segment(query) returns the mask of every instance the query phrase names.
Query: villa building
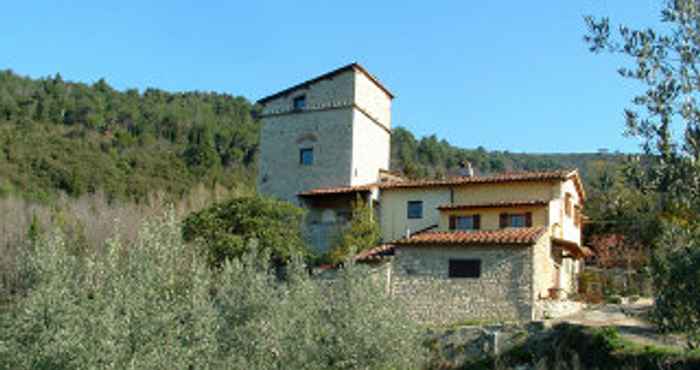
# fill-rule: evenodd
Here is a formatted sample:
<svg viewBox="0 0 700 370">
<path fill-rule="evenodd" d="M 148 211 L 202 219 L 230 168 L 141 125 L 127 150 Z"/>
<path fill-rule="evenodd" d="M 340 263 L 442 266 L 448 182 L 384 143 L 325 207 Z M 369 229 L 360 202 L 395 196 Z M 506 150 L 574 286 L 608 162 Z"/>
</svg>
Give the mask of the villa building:
<svg viewBox="0 0 700 370">
<path fill-rule="evenodd" d="M 380 225 L 383 244 L 359 254 L 356 260 L 373 264 L 386 273 L 387 289 L 398 299 L 403 299 L 417 320 L 427 322 L 454 322 L 468 320 L 536 320 L 552 314 L 556 303 L 573 310 L 578 306 L 565 301 L 576 289 L 576 279 L 590 250 L 581 245 L 581 213 L 585 194 L 578 171 L 525 172 L 475 176 L 466 163 L 460 176 L 439 180 L 406 180 L 389 172 L 392 94 L 360 65 L 351 64 L 262 99 L 261 157 L 258 184 L 261 193 L 298 204 L 308 210 L 306 225 L 309 242 L 319 252 L 328 251 L 349 220 L 353 201 L 359 197 L 371 208 Z"/>
</svg>

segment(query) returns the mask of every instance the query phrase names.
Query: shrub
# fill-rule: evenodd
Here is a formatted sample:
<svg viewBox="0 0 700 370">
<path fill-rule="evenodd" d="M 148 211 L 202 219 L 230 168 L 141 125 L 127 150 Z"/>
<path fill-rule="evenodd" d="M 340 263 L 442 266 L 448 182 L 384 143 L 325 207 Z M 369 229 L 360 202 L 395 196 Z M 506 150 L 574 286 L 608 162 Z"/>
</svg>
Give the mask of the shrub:
<svg viewBox="0 0 700 370">
<path fill-rule="evenodd" d="M 361 267 L 350 264 L 333 282 L 310 279 L 299 257 L 291 257 L 283 281 L 270 265 L 269 250 L 254 249 L 238 258 L 223 261 L 220 269 L 209 270 L 206 260 L 186 246 L 174 217 L 170 214 L 166 219 L 146 223 L 135 242 L 126 244 L 116 239 L 107 242 L 101 252 L 79 257 L 58 234 L 39 240 L 28 260 L 36 282 L 25 298 L 0 317 L 0 369 L 155 369 L 215 369 L 226 368 L 249 369 L 401 369 L 421 367 L 422 353 L 417 327 L 403 315 L 402 308 L 384 292 L 381 284 L 372 280 Z"/>
<path fill-rule="evenodd" d="M 335 263 L 340 263 L 360 252 L 376 246 L 381 239 L 380 230 L 373 210 L 359 195 L 352 205 L 352 217 L 349 225 L 340 236 L 338 242 L 329 253 L 330 262 Z"/>
<path fill-rule="evenodd" d="M 250 246 L 256 244 L 259 249 L 268 251 L 275 260 L 280 261 L 288 260 L 292 255 L 307 254 L 307 249 L 301 234 L 301 229 L 303 217 L 303 210 L 290 203 L 262 197 L 242 197 L 215 204 L 201 211 L 191 214 L 184 220 L 183 229 L 184 238 L 188 241 L 199 240 L 205 245 L 209 260 L 212 265 L 221 265 L 225 260 L 238 257 L 247 252 Z"/>
<path fill-rule="evenodd" d="M 696 348 L 700 343 L 700 278 L 700 228 L 696 225 L 679 226 L 667 225 L 666 229 L 659 241 L 652 265 L 655 295 L 655 307 L 652 318 L 663 331 L 674 331 L 685 332 L 689 334 L 689 346 Z"/>
</svg>

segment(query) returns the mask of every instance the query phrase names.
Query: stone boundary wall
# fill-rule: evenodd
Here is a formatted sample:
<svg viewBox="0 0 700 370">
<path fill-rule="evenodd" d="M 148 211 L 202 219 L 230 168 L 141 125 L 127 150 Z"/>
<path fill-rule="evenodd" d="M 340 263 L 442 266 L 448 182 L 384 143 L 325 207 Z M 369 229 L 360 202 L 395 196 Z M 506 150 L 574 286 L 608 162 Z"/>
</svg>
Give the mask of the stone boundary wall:
<svg viewBox="0 0 700 370">
<path fill-rule="evenodd" d="M 480 322 L 529 321 L 533 319 L 533 299 L 532 248 L 520 246 L 460 247 L 439 247 L 404 247 L 397 249 L 391 279 L 391 290 L 394 297 L 404 302 L 412 318 L 419 322 L 433 324 L 450 324 L 472 322 Z M 449 278 L 448 273 L 449 259 L 481 259 L 481 277 L 477 279 L 461 278 Z"/>
<path fill-rule="evenodd" d="M 446 368 L 462 368 L 465 364 L 499 355 L 524 344 L 527 340 L 531 340 L 535 336 L 542 336 L 546 329 L 540 321 L 522 325 L 512 324 L 485 326 L 466 326 L 449 329 L 429 331 L 427 340 L 435 358 Z"/>
</svg>

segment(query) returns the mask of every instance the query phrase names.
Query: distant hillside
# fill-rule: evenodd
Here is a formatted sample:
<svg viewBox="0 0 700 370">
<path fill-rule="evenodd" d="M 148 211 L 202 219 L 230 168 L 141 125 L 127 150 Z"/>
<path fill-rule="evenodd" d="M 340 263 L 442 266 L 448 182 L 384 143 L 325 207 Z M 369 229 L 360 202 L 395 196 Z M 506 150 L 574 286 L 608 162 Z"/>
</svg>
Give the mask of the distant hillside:
<svg viewBox="0 0 700 370">
<path fill-rule="evenodd" d="M 91 85 L 63 81 L 60 75 L 39 79 L 24 78 L 9 71 L 0 71 L 0 194 L 12 192 L 38 199 L 50 199 L 61 191 L 73 196 L 100 190 L 115 198 L 143 199 L 152 192 L 161 191 L 173 197 L 181 197 L 198 182 L 231 186 L 250 182 L 257 152 L 259 125 L 252 115 L 253 106 L 244 98 L 224 94 L 197 92 L 171 93 L 151 88 L 140 94 L 137 90 L 115 91 L 103 79 Z"/>
<path fill-rule="evenodd" d="M 50 200 L 60 193 L 77 196 L 102 190 L 112 199 L 144 200 L 151 193 L 160 191 L 172 198 L 182 197 L 198 183 L 213 186 L 253 188 L 258 147 L 259 121 L 255 119 L 255 107 L 247 99 L 224 94 L 201 92 L 172 93 L 156 89 L 116 91 L 104 79 L 90 85 L 63 81 L 60 75 L 38 79 L 23 77 L 9 71 L 0 71 L 0 195 L 14 193 L 33 199 Z M 539 170 L 578 167 L 585 177 L 590 164 L 596 161 L 620 161 L 624 156 L 611 154 L 523 154 L 489 151 L 483 148 L 461 149 L 433 136 L 417 139 L 407 130 L 397 127 L 392 138 L 392 169 L 404 172 L 411 177 L 441 177 L 454 173 L 461 160 L 470 160 L 481 174 L 512 170 Z"/>
<path fill-rule="evenodd" d="M 459 148 L 451 145 L 445 140 L 438 140 L 434 134 L 417 140 L 409 130 L 399 127 L 393 131 L 392 142 L 391 165 L 393 171 L 402 172 L 412 178 L 431 177 L 442 177 L 456 174 L 461 161 L 466 160 L 471 162 L 477 174 L 488 174 L 506 171 L 515 171 L 524 170 L 533 171 L 578 168 L 586 182 L 593 165 L 598 164 L 605 165 L 619 163 L 625 159 L 625 155 L 618 153 L 568 153 L 546 154 L 513 153 L 505 151 L 489 151 L 482 147 L 471 149 Z"/>
</svg>

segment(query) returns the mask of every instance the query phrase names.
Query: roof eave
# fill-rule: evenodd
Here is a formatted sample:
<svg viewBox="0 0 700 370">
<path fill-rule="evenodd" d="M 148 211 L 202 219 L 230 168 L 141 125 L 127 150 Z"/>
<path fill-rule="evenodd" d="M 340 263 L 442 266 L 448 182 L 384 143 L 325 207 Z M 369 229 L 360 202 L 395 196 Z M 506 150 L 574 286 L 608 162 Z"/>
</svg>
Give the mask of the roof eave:
<svg viewBox="0 0 700 370">
<path fill-rule="evenodd" d="M 363 67 L 359 64 L 354 62 L 336 69 L 300 83 L 260 99 L 256 103 L 263 105 L 272 100 L 289 94 L 296 90 L 307 87 L 315 83 L 325 79 L 331 78 L 341 73 L 351 70 L 359 71 L 369 78 L 372 82 L 392 99 L 395 97 L 378 79 L 371 74 Z"/>
</svg>

